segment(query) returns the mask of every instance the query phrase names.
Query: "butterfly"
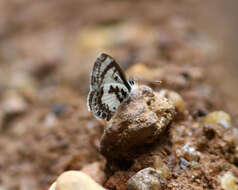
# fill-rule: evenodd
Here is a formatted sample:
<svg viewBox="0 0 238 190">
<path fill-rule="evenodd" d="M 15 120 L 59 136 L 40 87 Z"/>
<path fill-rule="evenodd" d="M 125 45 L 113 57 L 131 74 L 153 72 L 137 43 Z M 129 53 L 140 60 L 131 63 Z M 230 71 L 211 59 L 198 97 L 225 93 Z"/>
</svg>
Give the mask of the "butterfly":
<svg viewBox="0 0 238 190">
<path fill-rule="evenodd" d="M 93 112 L 93 113 L 97 119 L 105 119 L 109 121 L 116 111 L 120 104 L 128 98 L 132 89 L 134 82 L 130 80 L 127 80 L 123 71 L 117 62 L 110 56 L 102 52 L 97 58 L 94 64 L 93 69 L 91 75 L 90 86 L 90 90 L 88 96 L 87 102 L 88 106 L 88 110 Z"/>
</svg>

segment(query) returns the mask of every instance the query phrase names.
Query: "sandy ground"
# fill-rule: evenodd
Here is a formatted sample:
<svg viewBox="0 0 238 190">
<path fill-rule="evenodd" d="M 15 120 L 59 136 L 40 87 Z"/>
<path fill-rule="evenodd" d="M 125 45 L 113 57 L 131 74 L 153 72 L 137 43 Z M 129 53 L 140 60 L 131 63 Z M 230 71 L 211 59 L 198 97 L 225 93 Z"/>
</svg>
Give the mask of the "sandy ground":
<svg viewBox="0 0 238 190">
<path fill-rule="evenodd" d="M 103 177 L 97 180 L 106 188 L 120 190 L 125 189 L 126 181 L 139 170 L 152 165 L 151 155 L 160 156 L 170 171 L 167 188 L 172 189 L 221 189 L 219 177 L 230 171 L 238 177 L 237 160 L 235 147 L 233 140 L 236 136 L 225 131 L 221 127 L 208 129 L 206 125 L 201 124 L 209 113 L 217 110 L 225 110 L 232 118 L 231 126 L 236 127 L 238 123 L 237 103 L 238 105 L 237 76 L 237 32 L 236 17 L 230 11 L 235 4 L 204 4 L 199 1 L 135 1 L 131 0 L 119 1 L 96 0 L 88 1 L 59 0 L 31 2 L 26 0 L 16 1 L 1 0 L 0 8 L 0 89 L 0 189 L 10 190 L 15 189 L 25 190 L 30 189 L 47 189 L 60 173 L 69 169 L 80 170 L 93 163 L 99 163 L 102 167 L 98 175 Z M 170 138 L 160 139 L 150 147 L 143 148 L 131 162 L 123 162 L 118 165 L 108 166 L 109 161 L 105 159 L 99 151 L 99 145 L 105 122 L 97 121 L 87 109 L 86 101 L 89 85 L 89 74 L 97 54 L 103 51 L 111 54 L 127 72 L 128 76 L 138 78 L 156 91 L 164 88 L 172 90 L 181 95 L 186 106 L 186 114 L 179 115 L 164 134 Z M 176 154 L 176 150 L 188 142 L 201 153 L 201 157 L 197 160 L 198 166 L 188 165 Z M 154 80 L 163 80 L 161 85 L 153 84 Z M 196 7 L 193 12 L 192 7 Z"/>
</svg>

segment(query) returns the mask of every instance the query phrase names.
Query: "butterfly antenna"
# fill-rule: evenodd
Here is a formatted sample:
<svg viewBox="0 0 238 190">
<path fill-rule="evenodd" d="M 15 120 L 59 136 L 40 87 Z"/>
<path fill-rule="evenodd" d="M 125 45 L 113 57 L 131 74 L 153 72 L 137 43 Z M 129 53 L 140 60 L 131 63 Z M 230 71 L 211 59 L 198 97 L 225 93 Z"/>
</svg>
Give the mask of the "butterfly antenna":
<svg viewBox="0 0 238 190">
<path fill-rule="evenodd" d="M 163 82 L 160 80 L 153 81 L 151 80 L 143 79 L 135 78 L 134 81 L 138 83 L 138 82 L 147 83 L 153 83 L 160 84 Z"/>
<path fill-rule="evenodd" d="M 163 82 L 159 80 L 155 81 L 154 82 L 154 83 L 158 83 L 161 84 Z"/>
</svg>

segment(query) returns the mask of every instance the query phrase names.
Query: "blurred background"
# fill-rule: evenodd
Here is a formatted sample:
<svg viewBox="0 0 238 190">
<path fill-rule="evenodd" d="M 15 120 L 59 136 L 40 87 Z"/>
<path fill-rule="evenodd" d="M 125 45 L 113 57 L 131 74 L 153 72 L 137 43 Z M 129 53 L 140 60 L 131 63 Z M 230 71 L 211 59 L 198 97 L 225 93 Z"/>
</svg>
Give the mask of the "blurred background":
<svg viewBox="0 0 238 190">
<path fill-rule="evenodd" d="M 205 107 L 209 110 L 217 107 L 221 107 L 231 113 L 232 117 L 237 117 L 238 95 L 237 83 L 238 79 L 238 57 L 237 53 L 238 45 L 237 1 L 233 0 L 226 1 L 170 0 L 62 0 L 40 1 L 18 0 L 0 0 L 0 189 L 38 189 L 47 188 L 62 171 L 70 169 L 81 169 L 85 164 L 98 160 L 103 160 L 97 150 L 102 128 L 94 128 L 98 124 L 87 111 L 86 101 L 89 85 L 89 76 L 96 56 L 101 52 L 105 52 L 113 56 L 128 73 L 131 78 L 138 75 L 147 80 L 162 80 L 164 86 L 188 95 L 186 78 L 191 75 L 198 88 L 201 81 L 206 87 L 207 83 L 216 89 L 210 97 L 220 94 L 215 106 Z M 143 63 L 152 68 L 158 67 L 157 73 L 144 72 L 144 67 L 132 67 Z M 197 96 L 205 96 L 199 91 L 195 91 Z"/>
</svg>

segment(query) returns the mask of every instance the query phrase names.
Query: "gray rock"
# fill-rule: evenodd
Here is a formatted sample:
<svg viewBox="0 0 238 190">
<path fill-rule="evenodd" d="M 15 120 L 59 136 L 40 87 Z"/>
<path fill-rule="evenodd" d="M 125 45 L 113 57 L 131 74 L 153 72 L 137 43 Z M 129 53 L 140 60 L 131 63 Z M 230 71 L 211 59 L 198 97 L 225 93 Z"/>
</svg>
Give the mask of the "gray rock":
<svg viewBox="0 0 238 190">
<path fill-rule="evenodd" d="M 161 172 L 150 167 L 148 167 L 138 172 L 128 180 L 127 185 L 127 189 L 130 190 L 157 190 L 165 188 L 167 182 L 165 178 L 162 177 Z"/>
</svg>

